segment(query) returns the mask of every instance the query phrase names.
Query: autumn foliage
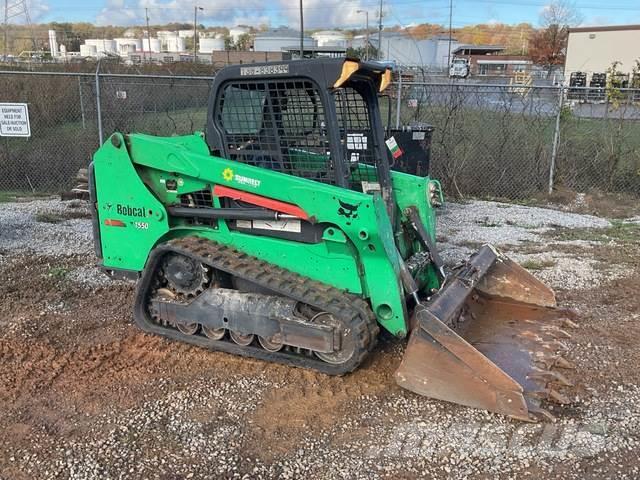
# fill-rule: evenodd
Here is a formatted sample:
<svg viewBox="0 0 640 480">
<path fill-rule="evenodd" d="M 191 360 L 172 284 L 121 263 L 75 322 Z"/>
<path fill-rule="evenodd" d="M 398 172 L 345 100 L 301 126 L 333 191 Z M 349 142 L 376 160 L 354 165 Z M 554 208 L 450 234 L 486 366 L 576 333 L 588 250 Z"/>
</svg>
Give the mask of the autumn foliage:
<svg viewBox="0 0 640 480">
<path fill-rule="evenodd" d="M 528 23 L 524 23 L 515 25 L 510 25 L 499 23 L 491 23 L 489 24 L 477 24 L 453 29 L 452 36 L 461 43 L 468 44 L 500 45 L 504 47 L 507 54 L 522 54 L 527 52 L 530 39 L 535 32 L 534 27 Z M 410 28 L 406 31 L 415 39 L 423 39 L 432 37 L 438 35 L 448 35 L 448 30 L 444 25 L 430 24 L 421 24 Z"/>
<path fill-rule="evenodd" d="M 543 30 L 539 30 L 532 35 L 530 49 L 530 54 L 533 61 L 537 64 L 542 65 L 548 68 L 559 65 L 563 65 L 565 60 L 566 47 L 568 36 L 568 27 L 554 24 Z"/>
</svg>

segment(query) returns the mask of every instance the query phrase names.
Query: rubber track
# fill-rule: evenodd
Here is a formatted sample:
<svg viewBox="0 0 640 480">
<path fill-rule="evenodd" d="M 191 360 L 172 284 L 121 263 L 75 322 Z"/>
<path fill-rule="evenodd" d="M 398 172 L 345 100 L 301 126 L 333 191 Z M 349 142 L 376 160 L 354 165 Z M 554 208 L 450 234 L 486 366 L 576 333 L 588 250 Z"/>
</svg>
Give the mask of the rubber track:
<svg viewBox="0 0 640 480">
<path fill-rule="evenodd" d="M 135 311 L 135 320 L 138 326 L 145 331 L 210 349 L 294 366 L 314 369 L 330 375 L 343 375 L 356 369 L 375 346 L 379 329 L 375 316 L 366 302 L 354 295 L 343 292 L 331 286 L 313 280 L 215 242 L 198 237 L 183 237 L 158 246 L 151 253 L 137 289 Z M 309 354 L 292 351 L 269 352 L 253 344 L 246 347 L 238 345 L 226 338 L 222 340 L 212 340 L 202 335 L 186 335 L 174 328 L 158 325 L 150 318 L 148 308 L 154 278 L 157 273 L 161 259 L 169 252 L 185 255 L 211 267 L 262 286 L 281 295 L 312 306 L 321 311 L 326 311 L 341 319 L 355 338 L 356 351 L 348 361 L 340 365 L 329 364 Z"/>
</svg>

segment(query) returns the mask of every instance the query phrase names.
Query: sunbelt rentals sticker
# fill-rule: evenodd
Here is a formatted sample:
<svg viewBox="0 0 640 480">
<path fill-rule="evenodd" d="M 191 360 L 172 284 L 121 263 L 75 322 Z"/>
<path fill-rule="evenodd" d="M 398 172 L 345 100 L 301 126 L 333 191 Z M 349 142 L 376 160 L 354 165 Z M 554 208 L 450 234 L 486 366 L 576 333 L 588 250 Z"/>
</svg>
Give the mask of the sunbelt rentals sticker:
<svg viewBox="0 0 640 480">
<path fill-rule="evenodd" d="M 241 175 L 235 174 L 231 168 L 225 168 L 222 173 L 223 179 L 228 182 L 234 182 L 236 183 L 250 186 L 254 188 L 258 188 L 262 182 L 257 179 L 248 177 Z"/>
</svg>

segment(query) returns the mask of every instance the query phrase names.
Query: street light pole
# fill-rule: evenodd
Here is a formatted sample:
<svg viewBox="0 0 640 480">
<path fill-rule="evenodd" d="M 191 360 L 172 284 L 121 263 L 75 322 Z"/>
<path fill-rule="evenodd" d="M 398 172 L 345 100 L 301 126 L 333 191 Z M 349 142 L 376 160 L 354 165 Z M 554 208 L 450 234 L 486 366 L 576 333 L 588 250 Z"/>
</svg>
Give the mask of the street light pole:
<svg viewBox="0 0 640 480">
<path fill-rule="evenodd" d="M 197 14 L 198 10 L 202 11 L 204 10 L 203 8 L 198 6 L 194 6 L 194 30 L 193 49 L 194 63 L 198 62 L 197 61 Z"/>
<path fill-rule="evenodd" d="M 365 29 L 365 60 L 366 62 L 369 58 L 369 12 L 366 10 L 357 10 L 356 14 L 357 13 L 365 13 L 366 18 Z"/>
<path fill-rule="evenodd" d="M 449 0 L 449 22 L 448 55 L 448 60 L 447 69 L 451 69 L 451 53 L 452 37 L 451 39 L 452 33 L 452 6 L 453 0 Z"/>
<path fill-rule="evenodd" d="M 300 0 L 299 4 L 300 12 L 300 52 L 299 50 L 300 59 L 304 59 L 304 31 L 303 10 L 303 0 Z"/>
<path fill-rule="evenodd" d="M 379 60 L 381 59 L 382 47 L 382 16 L 383 4 L 383 0 L 380 0 L 379 13 L 378 35 L 378 50 L 377 59 Z"/>
<path fill-rule="evenodd" d="M 149 23 L 148 8 L 145 8 L 145 12 L 147 31 L 147 46 L 149 50 L 149 58 L 150 64 L 152 59 L 152 54 L 150 44 L 150 30 Z M 144 43 L 143 45 L 143 52 L 144 50 Z"/>
</svg>

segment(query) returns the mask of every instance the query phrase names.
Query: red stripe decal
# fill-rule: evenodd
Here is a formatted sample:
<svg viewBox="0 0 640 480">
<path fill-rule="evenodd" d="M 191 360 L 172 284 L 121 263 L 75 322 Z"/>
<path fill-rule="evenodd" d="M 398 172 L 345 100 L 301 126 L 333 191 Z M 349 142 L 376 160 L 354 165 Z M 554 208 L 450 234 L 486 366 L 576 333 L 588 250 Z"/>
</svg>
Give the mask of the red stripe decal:
<svg viewBox="0 0 640 480">
<path fill-rule="evenodd" d="M 121 227 L 125 227 L 126 226 L 125 223 L 120 220 L 111 219 L 106 219 L 103 223 L 107 226 Z"/>
<path fill-rule="evenodd" d="M 309 217 L 304 210 L 297 206 L 292 204 L 254 194 L 223 186 L 219 185 L 214 185 L 213 194 L 219 197 L 224 197 L 242 201 L 282 213 L 292 215 L 304 220 L 308 220 Z"/>
</svg>

